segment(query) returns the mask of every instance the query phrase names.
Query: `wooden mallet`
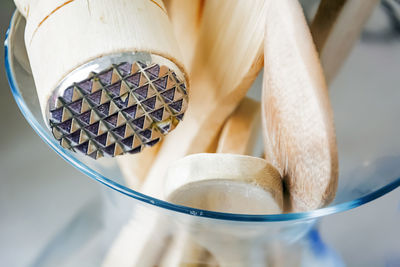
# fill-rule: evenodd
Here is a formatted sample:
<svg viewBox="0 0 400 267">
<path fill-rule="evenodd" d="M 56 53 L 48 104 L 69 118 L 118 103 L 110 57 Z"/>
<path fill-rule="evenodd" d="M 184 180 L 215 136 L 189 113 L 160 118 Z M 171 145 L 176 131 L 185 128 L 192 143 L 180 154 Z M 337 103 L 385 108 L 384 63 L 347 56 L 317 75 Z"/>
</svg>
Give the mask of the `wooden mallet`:
<svg viewBox="0 0 400 267">
<path fill-rule="evenodd" d="M 18 9 L 26 17 L 25 42 L 44 119 L 63 147 L 82 153 L 96 159 L 103 156 L 112 156 L 140 152 L 145 146 L 152 146 L 159 142 L 162 136 L 174 129 L 182 119 L 187 106 L 188 97 L 187 93 L 186 70 L 165 8 L 161 0 L 95 0 L 15 0 Z"/>
</svg>

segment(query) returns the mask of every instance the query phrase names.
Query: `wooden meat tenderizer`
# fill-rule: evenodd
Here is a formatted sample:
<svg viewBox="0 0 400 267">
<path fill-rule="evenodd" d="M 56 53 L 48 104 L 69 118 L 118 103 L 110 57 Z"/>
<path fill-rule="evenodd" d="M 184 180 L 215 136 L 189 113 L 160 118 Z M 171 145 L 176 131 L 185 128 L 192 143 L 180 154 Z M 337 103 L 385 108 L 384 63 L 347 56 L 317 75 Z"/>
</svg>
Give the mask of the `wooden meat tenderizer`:
<svg viewBox="0 0 400 267">
<path fill-rule="evenodd" d="M 324 76 L 312 38 L 301 7 L 297 1 L 289 0 L 272 1 L 268 2 L 266 19 L 264 83 L 262 101 L 264 134 L 266 159 L 278 168 L 284 180 L 289 196 L 289 209 L 296 212 L 315 209 L 328 204 L 334 198 L 337 186 L 338 172 L 338 163 L 336 142 L 332 111 Z"/>
<path fill-rule="evenodd" d="M 230 116 L 225 123 L 222 129 L 219 140 L 217 143 L 217 153 L 227 153 L 241 155 L 253 155 L 255 148 L 255 142 L 261 132 L 261 108 L 260 103 L 251 99 L 246 97 L 241 102 L 235 111 Z M 161 267 L 170 267 L 181 266 L 186 263 L 190 263 L 192 267 L 196 267 L 195 263 L 208 262 L 213 259 L 211 259 L 208 251 L 194 241 L 192 237 L 185 231 L 182 231 L 175 234 L 171 245 L 168 249 L 165 256 L 159 265 Z"/>
<path fill-rule="evenodd" d="M 321 64 L 328 84 L 332 81 L 348 56 L 351 50 L 361 34 L 363 27 L 373 10 L 380 1 L 378 0 L 322 0 L 310 27 L 313 38 L 317 49 L 320 55 Z"/>
<path fill-rule="evenodd" d="M 164 6 L 161 0 L 110 0 L 15 0 L 18 9 L 26 17 L 25 42 L 44 119 L 63 147 L 82 153 L 96 159 L 106 155 L 111 157 L 127 153 L 137 153 L 147 146 L 153 146 L 166 134 L 175 128 L 184 115 L 188 100 L 185 68 Z"/>
</svg>

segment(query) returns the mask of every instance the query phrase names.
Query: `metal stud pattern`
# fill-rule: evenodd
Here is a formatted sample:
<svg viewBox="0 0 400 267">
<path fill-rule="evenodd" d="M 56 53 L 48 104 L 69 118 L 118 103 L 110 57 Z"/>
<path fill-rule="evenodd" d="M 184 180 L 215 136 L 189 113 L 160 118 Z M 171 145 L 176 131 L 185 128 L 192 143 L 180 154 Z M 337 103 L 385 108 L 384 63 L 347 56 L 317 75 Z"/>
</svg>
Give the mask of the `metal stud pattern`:
<svg viewBox="0 0 400 267">
<path fill-rule="evenodd" d="M 75 83 L 66 89 L 56 102 L 56 106 L 50 110 L 50 124 L 54 136 L 64 148 L 70 149 L 76 152 L 80 152 L 95 159 L 105 156 L 113 157 L 127 153 L 138 153 L 146 146 L 152 146 L 159 142 L 162 136 L 172 131 L 183 117 L 187 106 L 188 97 L 185 85 L 168 67 L 156 64 L 146 65 L 140 62 L 126 63 L 114 65 L 108 69 L 99 73 L 92 73 L 88 79 Z"/>
</svg>

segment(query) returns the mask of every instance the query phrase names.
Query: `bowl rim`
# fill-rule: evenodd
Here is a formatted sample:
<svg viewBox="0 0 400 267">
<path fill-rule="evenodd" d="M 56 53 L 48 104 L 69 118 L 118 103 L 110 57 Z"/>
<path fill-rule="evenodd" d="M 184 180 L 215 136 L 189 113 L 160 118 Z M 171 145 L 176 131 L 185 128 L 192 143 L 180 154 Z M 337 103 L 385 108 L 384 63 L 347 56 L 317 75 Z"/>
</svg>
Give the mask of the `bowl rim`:
<svg viewBox="0 0 400 267">
<path fill-rule="evenodd" d="M 20 110 L 30 125 L 46 144 L 52 148 L 58 155 L 77 169 L 90 178 L 116 191 L 141 202 L 167 210 L 188 215 L 226 221 L 249 222 L 280 222 L 300 220 L 310 220 L 337 213 L 342 212 L 355 208 L 372 201 L 390 192 L 400 186 L 400 177 L 394 180 L 390 183 L 376 190 L 356 199 L 349 201 L 311 211 L 295 213 L 256 215 L 240 214 L 217 212 L 192 208 L 186 206 L 178 205 L 149 196 L 133 190 L 106 177 L 94 170 L 90 168 L 76 158 L 67 153 L 65 149 L 60 146 L 40 124 L 36 119 L 24 101 L 24 99 L 17 85 L 12 69 L 11 54 L 12 49 L 9 44 L 9 41 L 17 21 L 24 17 L 16 10 L 12 16 L 8 30 L 7 30 L 4 44 L 5 54 L 5 65 L 6 73 L 9 85 L 14 98 Z"/>
</svg>

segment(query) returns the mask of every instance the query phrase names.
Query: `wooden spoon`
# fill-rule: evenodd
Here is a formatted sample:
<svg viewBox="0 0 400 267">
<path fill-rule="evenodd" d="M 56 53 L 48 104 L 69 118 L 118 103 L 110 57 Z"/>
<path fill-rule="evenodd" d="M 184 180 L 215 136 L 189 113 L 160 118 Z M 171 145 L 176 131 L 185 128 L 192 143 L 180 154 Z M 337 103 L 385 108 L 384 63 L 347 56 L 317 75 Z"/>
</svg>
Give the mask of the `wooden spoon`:
<svg viewBox="0 0 400 267">
<path fill-rule="evenodd" d="M 289 205 L 288 209 L 296 212 L 315 209 L 326 205 L 334 198 L 337 186 L 338 168 L 337 150 L 332 111 L 324 77 L 309 29 L 301 7 L 297 1 L 289 0 L 282 0 L 278 1 L 268 1 L 268 5 L 266 19 L 264 83 L 262 101 L 264 134 L 266 159 L 278 168 L 284 180 L 289 196 Z"/>
</svg>

